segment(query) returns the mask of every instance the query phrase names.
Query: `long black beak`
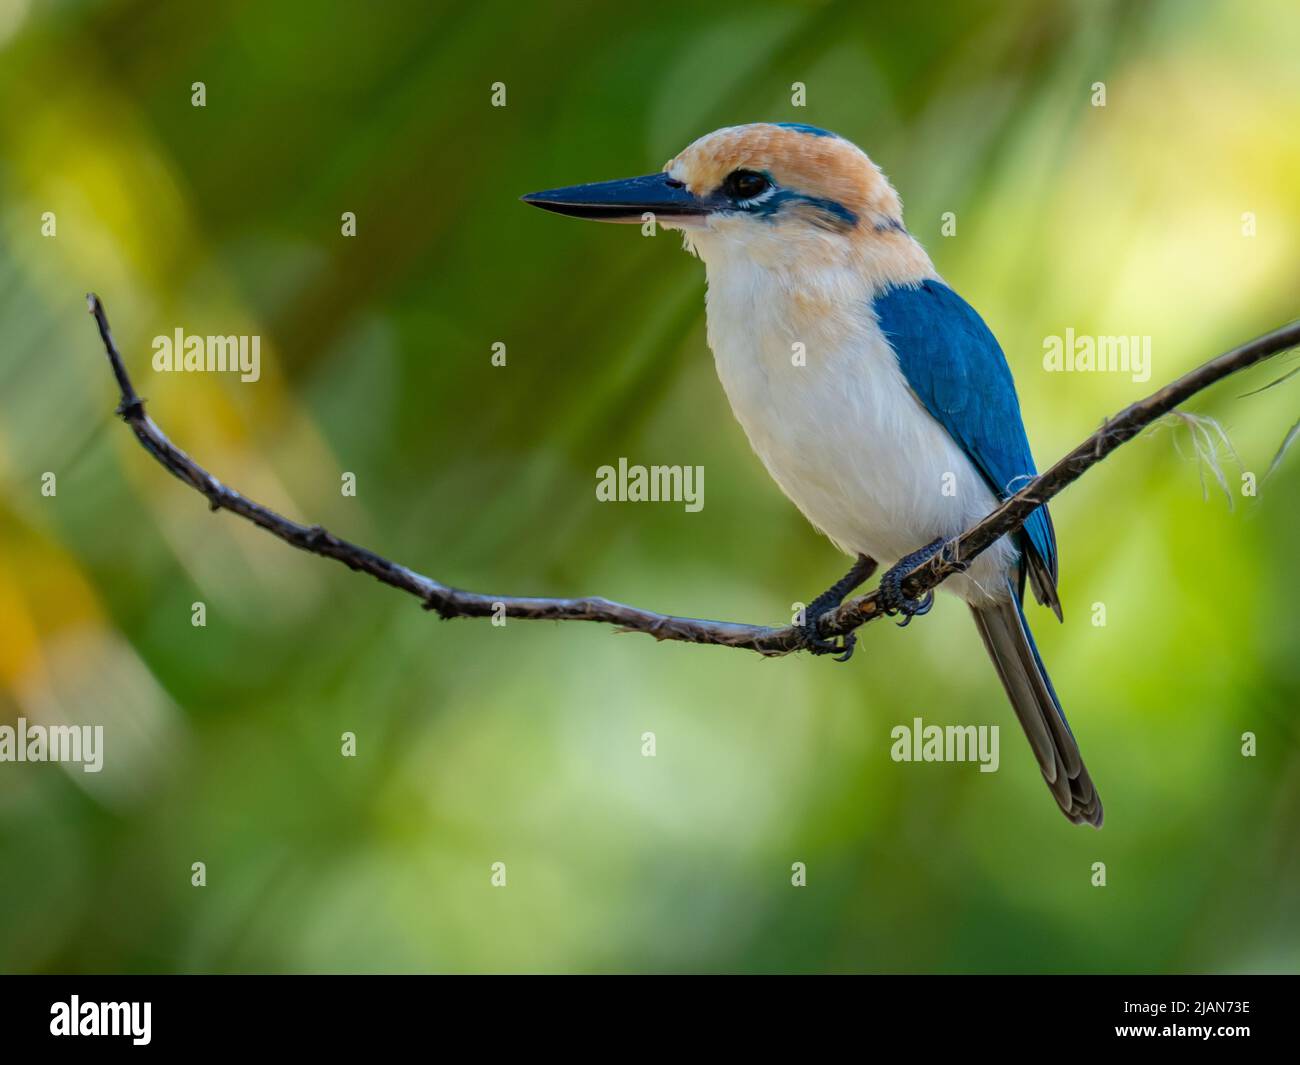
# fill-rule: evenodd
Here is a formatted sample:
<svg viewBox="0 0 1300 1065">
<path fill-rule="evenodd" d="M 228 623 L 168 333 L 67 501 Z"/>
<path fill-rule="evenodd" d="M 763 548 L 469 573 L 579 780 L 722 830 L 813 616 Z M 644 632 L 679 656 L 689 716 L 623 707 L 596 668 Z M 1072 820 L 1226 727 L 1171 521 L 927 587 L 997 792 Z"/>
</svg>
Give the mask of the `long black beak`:
<svg viewBox="0 0 1300 1065">
<path fill-rule="evenodd" d="M 581 218 L 611 222 L 640 222 L 644 214 L 649 213 L 664 221 L 706 215 L 718 207 L 710 198 L 695 197 L 682 183 L 663 172 L 640 177 L 580 185 L 527 194 L 520 198 L 525 202 L 551 212 Z"/>
</svg>

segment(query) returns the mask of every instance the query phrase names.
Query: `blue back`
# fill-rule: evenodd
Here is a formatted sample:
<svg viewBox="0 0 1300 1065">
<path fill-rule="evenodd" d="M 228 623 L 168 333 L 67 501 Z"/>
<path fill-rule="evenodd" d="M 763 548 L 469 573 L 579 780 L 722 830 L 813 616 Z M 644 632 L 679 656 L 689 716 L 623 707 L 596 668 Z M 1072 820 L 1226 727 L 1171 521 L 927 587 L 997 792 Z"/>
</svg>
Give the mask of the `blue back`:
<svg viewBox="0 0 1300 1065">
<path fill-rule="evenodd" d="M 969 458 L 999 499 L 1006 499 L 1037 473 L 1026 435 L 1011 373 L 997 340 L 975 310 L 942 282 L 927 280 L 914 287 L 890 287 L 872 301 L 881 328 L 895 352 L 906 381 L 929 413 L 941 424 Z M 1031 550 L 1044 562 L 1054 582 L 1058 572 L 1055 537 L 1048 509 L 1043 505 L 1026 521 L 1020 541 L 1022 550 Z"/>
</svg>

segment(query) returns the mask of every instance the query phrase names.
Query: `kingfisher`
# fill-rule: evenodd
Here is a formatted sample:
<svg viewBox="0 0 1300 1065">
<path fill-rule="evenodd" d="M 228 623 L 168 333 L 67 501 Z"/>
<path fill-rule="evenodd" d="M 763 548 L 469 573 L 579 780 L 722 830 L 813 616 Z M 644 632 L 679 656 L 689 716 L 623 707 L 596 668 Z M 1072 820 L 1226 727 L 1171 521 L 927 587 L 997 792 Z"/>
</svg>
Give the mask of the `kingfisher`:
<svg viewBox="0 0 1300 1065">
<path fill-rule="evenodd" d="M 693 142 L 655 174 L 528 193 L 523 202 L 563 215 L 608 222 L 653 224 L 682 232 L 685 246 L 706 265 L 707 339 L 730 407 L 767 472 L 812 525 L 855 562 L 845 577 L 809 603 L 801 629 L 804 645 L 815 654 L 851 655 L 855 638 L 823 639 L 818 622 L 881 565 L 887 566 L 877 591 L 883 610 L 905 623 L 931 610 L 933 591 L 918 599 L 904 594 L 903 577 L 1037 475 L 1010 369 L 998 341 L 978 313 L 941 278 L 925 250 L 904 225 L 900 198 L 881 170 L 856 144 L 827 130 L 796 123 L 755 123 L 715 130 Z M 1056 536 L 1045 504 L 1019 530 L 999 540 L 940 586 L 966 602 L 1055 802 L 1073 823 L 1102 826 L 1103 808 L 1022 610 L 1026 585 L 1061 620 Z"/>
</svg>

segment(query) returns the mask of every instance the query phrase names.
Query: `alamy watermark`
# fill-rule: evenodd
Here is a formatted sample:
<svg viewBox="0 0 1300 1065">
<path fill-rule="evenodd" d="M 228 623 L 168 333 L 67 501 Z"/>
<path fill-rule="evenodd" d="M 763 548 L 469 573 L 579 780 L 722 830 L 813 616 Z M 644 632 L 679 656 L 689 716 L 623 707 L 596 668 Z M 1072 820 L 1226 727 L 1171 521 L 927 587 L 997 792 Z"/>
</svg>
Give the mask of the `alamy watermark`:
<svg viewBox="0 0 1300 1065">
<path fill-rule="evenodd" d="M 51 1018 L 49 1028 L 51 1036 L 97 1036 L 130 1037 L 134 1045 L 148 1045 L 151 1040 L 151 1002 L 115 1002 L 81 1001 L 79 996 L 73 994 L 68 1002 L 56 1001 L 50 1007 Z"/>
<path fill-rule="evenodd" d="M 925 725 L 922 718 L 916 717 L 909 726 L 901 724 L 891 729 L 892 744 L 889 756 L 896 762 L 977 762 L 981 773 L 996 772 L 1000 764 L 1000 730 L 998 725 Z"/>
<path fill-rule="evenodd" d="M 97 773 L 103 768 L 103 725 L 52 725 L 28 724 L 26 717 L 19 717 L 16 725 L 0 725 L 0 762 L 57 762 L 80 763 L 85 773 Z"/>
<path fill-rule="evenodd" d="M 186 335 L 181 327 L 177 327 L 172 335 L 157 335 L 152 342 L 154 352 L 152 363 L 155 372 L 227 372 L 238 373 L 242 382 L 256 382 L 260 377 L 260 335 Z"/>
<path fill-rule="evenodd" d="M 1129 373 L 1135 383 L 1144 383 L 1151 378 L 1151 336 L 1130 336 L 1076 335 L 1072 328 L 1067 328 L 1064 335 L 1047 335 L 1043 341 L 1043 367 L 1046 372 Z"/>
<path fill-rule="evenodd" d="M 617 466 L 603 465 L 596 472 L 596 499 L 602 502 L 683 502 L 685 511 L 693 513 L 700 511 L 704 504 L 704 466 L 635 465 L 629 463 L 627 457 L 620 457 Z"/>
</svg>

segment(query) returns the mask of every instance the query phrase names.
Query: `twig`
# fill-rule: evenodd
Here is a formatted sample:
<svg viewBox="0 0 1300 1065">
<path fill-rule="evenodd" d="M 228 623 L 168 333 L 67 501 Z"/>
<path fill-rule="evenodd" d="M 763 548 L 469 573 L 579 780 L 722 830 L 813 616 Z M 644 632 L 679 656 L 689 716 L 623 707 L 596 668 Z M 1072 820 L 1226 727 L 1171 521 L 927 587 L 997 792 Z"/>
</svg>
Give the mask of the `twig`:
<svg viewBox="0 0 1300 1065">
<path fill-rule="evenodd" d="M 227 487 L 174 445 L 146 413 L 116 346 L 100 299 L 92 293 L 87 298 L 122 397 L 116 412 L 128 423 L 145 449 L 170 472 L 206 497 L 212 510 L 226 509 L 248 520 L 295 547 L 339 562 L 413 595 L 442 618 L 504 616 L 514 620 L 596 621 L 667 640 L 741 648 L 776 656 L 801 649 L 801 636 L 793 626 L 771 627 L 664 615 L 599 597 L 551 598 L 486 595 L 453 588 L 340 538 L 317 525 L 307 526 L 293 521 Z M 1203 389 L 1236 372 L 1300 343 L 1300 321 L 1296 321 L 1220 355 L 1125 409 L 956 539 L 949 541 L 938 555 L 911 571 L 903 583 L 903 593 L 915 599 L 968 566 L 972 560 L 1000 538 L 1018 529 L 1037 507 L 1048 501 L 1126 441 Z M 882 615 L 874 592 L 849 600 L 821 620 L 822 636 L 843 635 Z"/>
</svg>

